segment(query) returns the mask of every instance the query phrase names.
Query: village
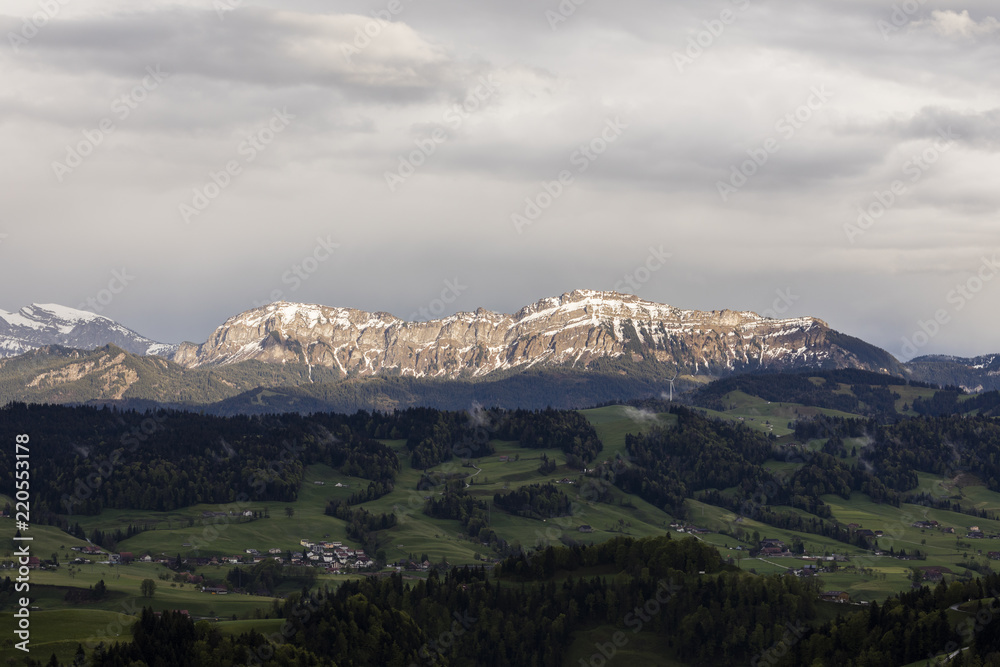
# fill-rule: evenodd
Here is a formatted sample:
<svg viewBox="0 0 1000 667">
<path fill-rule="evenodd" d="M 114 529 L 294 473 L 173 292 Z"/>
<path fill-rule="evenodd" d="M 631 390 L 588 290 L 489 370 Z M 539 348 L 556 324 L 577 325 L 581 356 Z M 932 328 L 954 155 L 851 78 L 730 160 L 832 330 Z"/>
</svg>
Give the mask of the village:
<svg viewBox="0 0 1000 667">
<path fill-rule="evenodd" d="M 94 545 L 70 547 L 73 551 L 96 558 L 107 557 L 97 563 L 113 565 L 127 565 L 134 562 L 163 564 L 171 567 L 179 564 L 197 566 L 256 565 L 267 559 L 277 560 L 286 565 L 312 567 L 334 574 L 343 572 L 367 570 L 375 567 L 376 563 L 361 549 L 356 549 L 335 541 L 313 541 L 303 538 L 299 544 L 302 550 L 298 551 L 285 550 L 275 547 L 262 551 L 255 548 L 246 548 L 242 554 L 234 555 L 190 558 L 171 557 L 166 554 L 155 555 L 148 553 L 137 555 L 131 552 L 112 553 Z M 68 563 L 72 565 L 93 563 L 89 558 L 77 557 Z"/>
<path fill-rule="evenodd" d="M 765 537 L 759 540 L 757 550 L 741 546 L 729 547 L 738 551 L 746 551 L 749 558 L 766 562 L 770 559 L 793 559 L 797 561 L 785 567 L 788 573 L 798 577 L 808 578 L 827 573 L 854 571 L 858 567 L 851 563 L 850 555 L 837 553 L 820 556 L 811 555 L 801 548 L 795 549 L 779 539 Z M 867 529 L 856 523 L 846 525 L 851 534 L 872 547 L 871 556 L 904 560 L 924 560 L 925 556 L 918 551 L 909 553 L 904 550 L 897 551 L 892 547 L 887 551 L 877 546 L 877 539 L 885 537 L 884 531 Z M 956 574 L 945 566 L 915 566 L 914 570 L 919 572 L 919 582 L 913 582 L 915 587 L 923 583 L 934 584 L 943 580 L 946 575 Z M 914 521 L 910 526 L 924 530 L 935 530 L 947 534 L 959 535 L 954 527 L 944 526 L 933 520 Z M 669 525 L 672 530 L 698 537 L 713 532 L 695 525 L 675 522 Z M 819 596 L 820 600 L 843 603 L 853 603 L 850 594 L 839 590 L 820 591 Z M 965 539 L 1000 539 L 1000 536 L 982 531 L 979 526 L 970 526 L 965 533 Z M 989 551 L 984 554 L 991 560 L 1000 560 L 1000 551 Z M 868 604 L 862 600 L 859 604 Z"/>
</svg>

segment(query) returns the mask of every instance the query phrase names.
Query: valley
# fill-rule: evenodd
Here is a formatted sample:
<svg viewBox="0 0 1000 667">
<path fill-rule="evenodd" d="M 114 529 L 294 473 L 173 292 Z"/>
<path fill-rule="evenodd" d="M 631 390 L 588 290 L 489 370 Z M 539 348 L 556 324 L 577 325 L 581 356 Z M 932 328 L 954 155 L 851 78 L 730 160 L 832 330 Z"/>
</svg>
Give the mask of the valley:
<svg viewBox="0 0 1000 667">
<path fill-rule="evenodd" d="M 917 576 L 922 585 L 964 580 L 997 570 L 1000 547 L 1000 494 L 973 471 L 919 472 L 910 493 L 925 493 L 946 506 L 878 501 L 855 489 L 848 498 L 821 492 L 814 499 L 829 510 L 822 520 L 849 533 L 838 538 L 788 526 L 788 516 L 814 522 L 816 516 L 795 504 L 773 504 L 769 499 L 798 484 L 796 475 L 830 450 L 830 437 L 796 437 L 795 420 L 865 420 L 865 415 L 793 402 L 770 401 L 737 389 L 721 395 L 718 409 L 703 414 L 760 436 L 771 450 L 759 468 L 769 476 L 752 488 L 728 487 L 689 492 L 677 509 L 650 503 L 646 493 L 627 492 L 613 474 L 640 465 L 629 439 L 676 429 L 691 409 L 656 401 L 578 411 L 602 445 L 593 462 L 583 466 L 611 473 L 603 478 L 570 465 L 566 449 L 488 437 L 503 430 L 503 413 L 469 412 L 452 449 L 456 452 L 476 448 L 486 452 L 413 468 L 412 440 L 402 437 L 377 439 L 399 462 L 392 489 L 374 499 L 352 503 L 353 510 L 394 518 L 395 526 L 358 536 L 345 520 L 329 515 L 329 501 L 347 503 L 371 481 L 322 462 L 294 461 L 298 490 L 294 500 L 246 498 L 224 503 L 197 503 L 167 510 L 106 508 L 95 514 L 59 514 L 85 536 L 121 532 L 124 538 L 78 565 L 68 564 L 89 543 L 50 526 L 33 525 L 33 552 L 48 561 L 53 553 L 60 565 L 31 572 L 36 618 L 73 627 L 73 636 L 39 638 L 61 660 L 71 661 L 79 643 L 90 649 L 107 636 L 107 627 L 125 630 L 142 605 L 156 610 L 185 609 L 193 618 L 208 618 L 224 633 L 265 632 L 277 625 L 270 613 L 274 601 L 302 588 L 336 587 L 369 575 L 343 567 L 339 573 L 317 563 L 285 567 L 298 573 L 260 595 L 243 594 L 229 581 L 234 565 L 217 561 L 233 556 L 248 575 L 269 558 L 267 550 L 278 549 L 277 559 L 302 550 L 301 540 L 339 542 L 378 558 L 377 570 L 401 572 L 405 579 L 426 580 L 432 569 L 480 565 L 492 569 L 515 552 L 540 553 L 551 547 L 602 543 L 620 538 L 647 539 L 669 534 L 674 540 L 693 539 L 716 550 L 721 561 L 752 575 L 793 575 L 818 593 L 841 590 L 850 603 L 819 602 L 833 610 L 848 611 L 912 589 Z M 540 503 L 525 516 L 501 508 L 494 499 L 534 488 L 548 488 L 566 499 L 565 509 L 548 513 Z M 427 508 L 432 498 L 466 498 L 483 526 L 473 538 L 466 520 L 429 516 Z M 896 410 L 934 399 L 938 389 L 890 384 Z M 871 436 L 842 438 L 842 464 L 857 467 L 873 444 Z M 86 590 L 103 580 L 109 595 L 100 601 L 67 602 L 68 590 Z M 866 395 L 857 385 L 835 383 L 828 387 L 838 401 Z M 740 511 L 712 502 L 713 495 L 743 498 Z M 129 553 L 136 559 L 128 565 L 106 564 L 110 553 Z M 246 453 L 235 444 L 216 447 L 216 458 Z M 143 598 L 139 586 L 147 578 L 159 584 L 152 598 Z M 229 595 L 203 593 L 201 586 L 229 588 Z M 832 376 L 808 378 L 816 386 L 834 382 Z M 871 530 L 876 539 L 864 542 L 853 535 Z M 95 612 L 84 622 L 74 622 L 84 609 Z M 810 402 L 824 404 L 832 399 L 821 393 Z M 5 646 L 0 657 L 14 658 L 11 646 Z M 139 562 L 144 555 L 167 564 Z M 7 518 L 5 531 L 13 537 L 12 522 Z M 136 535 L 125 537 L 130 527 L 141 528 Z M 860 402 L 862 414 L 872 406 Z M 983 537 L 968 537 L 975 528 Z M 630 649 L 642 653 L 642 642 Z"/>
</svg>

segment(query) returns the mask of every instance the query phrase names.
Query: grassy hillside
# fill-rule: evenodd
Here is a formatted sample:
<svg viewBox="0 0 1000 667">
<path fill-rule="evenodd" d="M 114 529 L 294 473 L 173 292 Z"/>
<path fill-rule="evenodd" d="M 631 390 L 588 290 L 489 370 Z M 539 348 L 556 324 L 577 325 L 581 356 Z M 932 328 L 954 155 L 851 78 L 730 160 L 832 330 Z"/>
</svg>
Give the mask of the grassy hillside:
<svg viewBox="0 0 1000 667">
<path fill-rule="evenodd" d="M 404 439 L 381 441 L 397 452 L 401 465 L 392 493 L 359 506 L 372 513 L 396 514 L 400 524 L 378 534 L 378 546 L 389 562 L 425 554 L 432 561 L 467 565 L 500 555 L 465 534 L 459 521 L 431 518 L 422 511 L 426 498 L 443 490 L 416 491 L 422 473 L 456 473 L 462 476 L 469 496 L 491 503 L 490 526 L 508 543 L 530 549 L 568 542 L 599 543 L 620 535 L 646 537 L 673 531 L 674 516 L 632 494 L 613 488 L 605 502 L 596 502 L 581 493 L 582 470 L 569 466 L 561 449 L 524 449 L 514 442 L 491 440 L 494 453 L 467 462 L 450 461 L 425 471 L 412 468 Z M 925 560 L 903 560 L 818 535 L 780 528 L 737 515 L 731 510 L 690 499 L 685 502 L 687 522 L 711 531 L 694 535 L 743 569 L 763 574 L 789 572 L 807 564 L 799 558 L 748 556 L 755 535 L 801 545 L 811 556 L 843 555 L 849 559 L 818 575 L 821 590 L 846 590 L 855 601 L 878 600 L 911 587 L 912 567 L 947 567 L 946 581 L 997 568 L 1000 563 L 987 559 L 989 551 L 1000 551 L 1000 539 L 968 540 L 964 534 L 974 525 L 991 534 L 1000 533 L 1000 521 L 904 503 L 899 507 L 872 502 L 867 495 L 855 491 L 848 500 L 828 493 L 820 498 L 832 511 L 831 521 L 884 532 L 877 546 L 886 551 L 923 552 Z M 80 555 L 69 548 L 87 544 L 53 527 L 31 526 L 33 554 L 47 560 L 55 553 L 59 568 L 32 571 L 32 599 L 40 630 L 32 642 L 46 659 L 50 651 L 63 660 L 71 659 L 77 643 L 94 643 L 110 633 L 127 631 L 130 609 L 147 604 L 158 610 L 185 609 L 194 616 L 219 620 L 226 633 L 273 628 L 275 621 L 253 617 L 271 606 L 272 598 L 247 595 L 209 596 L 193 585 L 162 578 L 171 574 L 164 565 L 136 563 L 115 567 L 95 561 L 70 569 L 67 561 Z M 147 524 L 151 528 L 119 543 L 120 552 L 185 557 L 243 554 L 246 549 L 297 551 L 300 539 L 341 541 L 352 545 L 345 522 L 323 513 L 329 499 L 345 499 L 369 483 L 320 463 L 306 466 L 299 496 L 294 502 L 254 502 L 238 508 L 266 512 L 268 519 L 204 518 L 202 513 L 228 511 L 232 506 L 201 504 L 170 511 L 106 510 L 99 515 L 71 517 L 87 532 Z M 711 414 L 742 423 L 789 443 L 793 437 L 787 421 L 811 415 L 851 416 L 833 409 L 762 399 L 739 390 L 722 395 L 725 409 Z M 603 445 L 597 461 L 627 458 L 625 436 L 677 424 L 678 416 L 620 405 L 580 411 L 594 427 Z M 494 495 L 539 483 L 552 483 L 573 502 L 568 516 L 545 520 L 515 516 L 493 506 Z M 989 490 L 968 473 L 950 479 L 921 472 L 917 488 L 970 509 L 1000 511 L 1000 493 Z M 647 660 L 663 648 L 644 635 L 620 654 L 636 661 Z M 73 603 L 65 599 L 73 589 L 87 590 L 103 579 L 109 596 L 101 601 Z M 572 656 L 587 659 L 602 628 L 577 635 Z M 13 521 L 0 523 L 6 546 L 2 559 L 11 560 Z M 763 467 L 787 474 L 803 464 L 769 459 Z M 213 579 L 224 578 L 230 566 L 204 566 L 196 572 Z M 152 599 L 142 598 L 139 586 L 146 577 L 158 583 Z M 932 520 L 957 532 L 912 527 L 916 520 Z M 322 575 L 318 585 L 336 584 L 358 575 Z M 909 392 L 896 401 L 911 401 L 931 390 L 899 386 Z M 556 462 L 556 468 L 544 475 L 537 470 L 543 456 Z M 804 510 L 786 506 L 772 509 L 792 515 L 807 516 Z M 800 444 L 817 452 L 825 441 L 817 439 Z M 1 646 L 0 660 L 13 656 L 11 646 Z M 3 599 L 0 611 L 10 612 L 14 601 Z M 291 583 L 278 591 L 281 595 L 297 589 Z M 838 384 L 836 392 L 851 392 L 849 386 Z"/>
<path fill-rule="evenodd" d="M 858 417 L 859 415 L 838 410 L 785 402 L 772 402 L 737 390 L 722 395 L 721 400 L 727 406 L 725 410 L 705 409 L 705 413 L 713 417 L 744 423 L 754 429 L 777 436 L 784 436 L 793 432 L 789 424 L 797 419 L 822 415 L 836 417 Z"/>
<path fill-rule="evenodd" d="M 116 402 L 136 406 L 157 403 L 181 407 L 207 405 L 258 387 L 294 386 L 313 381 L 333 381 L 339 376 L 329 369 L 315 368 L 311 377 L 306 366 L 271 364 L 253 361 L 222 367 L 188 369 L 160 357 L 130 354 L 112 344 L 92 351 L 82 351 L 52 346 L 8 359 L 0 359 L 0 406 L 13 401 L 44 403 Z"/>
<path fill-rule="evenodd" d="M 639 363 L 623 360 L 604 360 L 587 371 L 566 366 L 495 372 L 485 377 L 454 380 L 404 378 L 387 373 L 376 377 L 345 377 L 337 370 L 300 364 L 278 364 L 250 361 L 227 365 L 188 369 L 160 357 L 137 356 L 110 345 L 89 352 L 52 346 L 0 361 L 0 406 L 13 401 L 44 403 L 99 403 L 141 408 L 159 404 L 173 407 L 204 410 L 219 415 L 331 411 L 350 413 L 360 410 L 394 410 L 416 405 L 465 410 L 473 400 L 487 406 L 537 408 L 549 406 L 569 409 L 660 394 L 667 387 L 670 368 L 658 362 Z"/>
</svg>

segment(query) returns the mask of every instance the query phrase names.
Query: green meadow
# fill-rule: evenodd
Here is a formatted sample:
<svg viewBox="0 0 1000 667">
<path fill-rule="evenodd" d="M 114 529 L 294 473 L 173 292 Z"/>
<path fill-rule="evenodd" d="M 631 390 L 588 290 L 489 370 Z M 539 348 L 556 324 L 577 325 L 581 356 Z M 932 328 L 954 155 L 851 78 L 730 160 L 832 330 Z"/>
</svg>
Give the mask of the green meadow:
<svg viewBox="0 0 1000 667">
<path fill-rule="evenodd" d="M 793 433 L 793 429 L 789 427 L 789 423 L 797 419 L 819 415 L 839 417 L 857 417 L 857 415 L 836 410 L 783 402 L 770 402 L 742 391 L 733 391 L 722 396 L 722 400 L 727 409 L 722 411 L 702 409 L 709 416 L 742 423 L 757 430 L 780 437 Z"/>
<path fill-rule="evenodd" d="M 989 533 L 1000 533 L 1000 522 L 905 503 L 899 508 L 871 502 L 867 496 L 855 492 L 848 501 L 833 495 L 823 497 L 838 522 L 885 532 L 880 549 L 924 553 L 927 560 L 904 560 L 883 556 L 824 537 L 777 528 L 692 499 L 687 502 L 688 522 L 712 531 L 694 537 L 714 546 L 738 567 L 761 574 L 784 573 L 805 563 L 793 558 L 748 558 L 747 549 L 752 535 L 801 543 L 813 555 L 845 554 L 849 559 L 833 572 L 818 574 L 822 590 L 845 590 L 857 601 L 879 600 L 910 587 L 911 567 L 939 566 L 948 568 L 951 578 L 971 575 L 965 564 L 997 568 L 984 554 L 1000 550 L 1000 540 L 969 540 L 964 535 L 974 525 Z M 275 631 L 281 621 L 254 618 L 272 606 L 273 598 L 244 595 L 210 595 L 191 584 L 175 582 L 166 566 L 150 563 L 110 566 L 90 557 L 85 565 L 68 566 L 70 560 L 82 555 L 70 549 L 88 544 L 50 526 L 33 525 L 29 530 L 32 554 L 46 561 L 55 555 L 59 568 L 32 571 L 33 657 L 46 660 L 50 652 L 69 662 L 77 647 L 127 634 L 134 610 L 148 605 L 156 610 L 186 609 L 193 617 L 219 623 L 222 632 Z M 296 501 L 192 506 L 169 512 L 106 510 L 99 515 L 68 517 L 87 531 L 125 529 L 132 524 L 149 529 L 119 543 L 118 550 L 174 558 L 244 555 L 246 549 L 298 551 L 302 539 L 350 542 L 344 522 L 323 513 L 329 499 L 343 499 L 368 485 L 367 480 L 349 477 L 324 465 L 310 465 Z M 591 502 L 581 490 L 582 470 L 567 466 L 564 453 L 556 449 L 525 449 L 512 442 L 492 441 L 495 453 L 464 462 L 450 461 L 427 472 L 463 475 L 470 495 L 491 502 L 494 496 L 525 485 L 552 482 L 574 502 L 570 516 L 545 521 L 510 515 L 494 508 L 490 513 L 491 527 L 510 543 L 528 548 L 571 542 L 596 543 L 618 536 L 646 537 L 671 532 L 672 515 L 638 498 L 612 487 L 610 502 Z M 423 470 L 412 469 L 402 440 L 383 441 L 400 455 L 401 468 L 393 492 L 361 506 L 373 513 L 396 513 L 400 524 L 380 534 L 378 545 L 390 563 L 410 555 L 461 565 L 497 557 L 488 547 L 465 536 L 458 521 L 429 518 L 422 510 L 426 497 L 441 490 L 416 491 Z M 734 391 L 725 401 L 731 408 L 714 414 L 772 434 L 782 442 L 791 442 L 790 421 L 810 414 L 851 415 L 785 403 L 772 403 Z M 580 411 L 593 425 L 604 445 L 599 461 L 625 454 L 625 435 L 675 423 L 673 415 L 645 413 L 622 405 Z M 970 509 L 1000 511 L 1000 496 L 969 475 L 948 480 L 920 473 L 919 489 Z M 633 637 L 616 653 L 619 660 L 647 664 L 664 651 L 654 638 L 641 634 Z M 587 658 L 617 629 L 609 625 L 578 634 L 572 647 L 570 665 Z M 109 592 L 104 600 L 74 603 L 66 599 L 73 589 L 86 591 L 103 580 Z M 6 537 L 0 561 L 12 560 L 14 525 L 10 520 L 2 528 Z M 196 574 L 221 581 L 232 566 L 197 567 Z M 956 530 L 955 534 L 911 526 L 916 520 L 934 520 Z M 800 463 L 770 460 L 765 466 L 776 472 L 792 472 Z M 322 575 L 316 584 L 334 586 L 357 575 Z M 152 598 L 143 598 L 139 589 L 143 579 L 153 579 L 158 586 Z M 0 661 L 21 657 L 10 642 L 0 645 Z M 556 470 L 544 475 L 537 472 L 543 455 L 556 462 Z M 901 404 L 926 393 L 918 388 L 907 388 Z M 250 520 L 240 515 L 248 509 L 268 516 Z M 816 439 L 802 445 L 816 451 L 824 442 Z M 860 450 L 867 442 L 858 438 L 847 444 Z M 0 608 L 0 615 L 13 611 L 12 600 Z M 205 512 L 227 512 L 225 517 L 204 517 Z M 802 510 L 781 506 L 780 511 L 803 514 Z M 297 585 L 286 585 L 279 593 L 297 590 Z"/>
</svg>

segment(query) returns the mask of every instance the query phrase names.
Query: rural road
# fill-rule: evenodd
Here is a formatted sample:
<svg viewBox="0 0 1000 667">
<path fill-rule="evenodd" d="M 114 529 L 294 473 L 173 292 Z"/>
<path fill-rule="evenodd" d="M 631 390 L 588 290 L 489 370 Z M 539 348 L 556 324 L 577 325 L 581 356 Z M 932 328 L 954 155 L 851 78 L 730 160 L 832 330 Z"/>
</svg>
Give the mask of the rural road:
<svg viewBox="0 0 1000 667">
<path fill-rule="evenodd" d="M 477 472 L 467 478 L 467 480 L 473 478 L 483 471 L 472 463 L 472 467 L 476 469 Z M 466 481 L 466 487 L 467 489 L 470 485 L 468 481 Z"/>
</svg>

